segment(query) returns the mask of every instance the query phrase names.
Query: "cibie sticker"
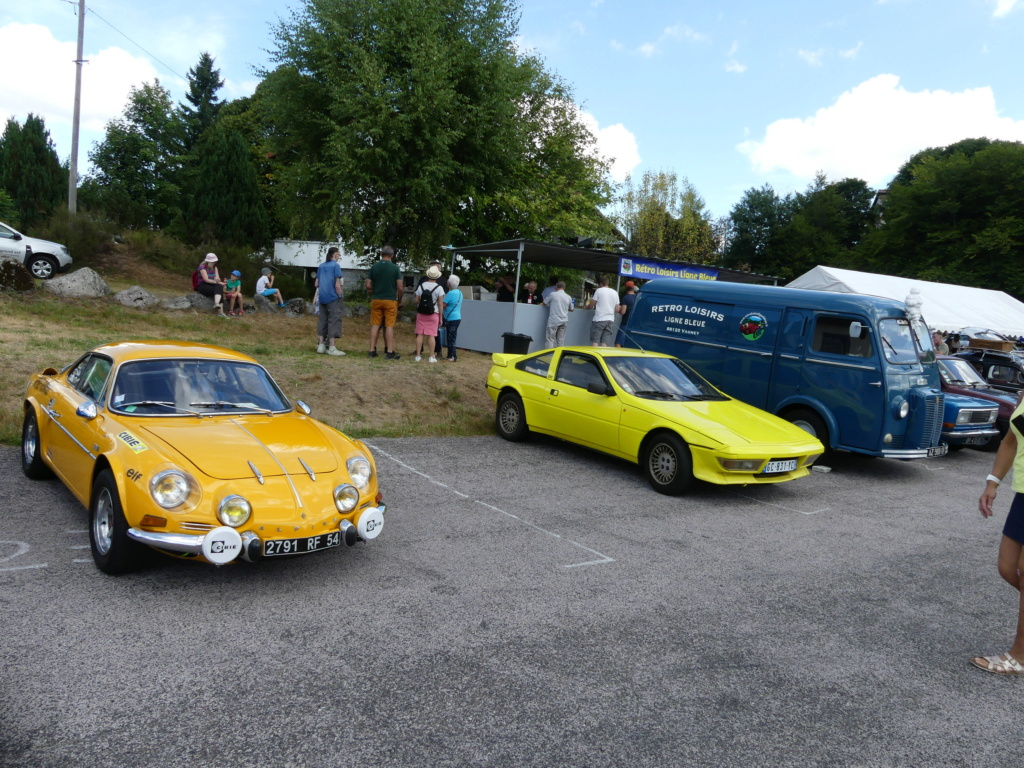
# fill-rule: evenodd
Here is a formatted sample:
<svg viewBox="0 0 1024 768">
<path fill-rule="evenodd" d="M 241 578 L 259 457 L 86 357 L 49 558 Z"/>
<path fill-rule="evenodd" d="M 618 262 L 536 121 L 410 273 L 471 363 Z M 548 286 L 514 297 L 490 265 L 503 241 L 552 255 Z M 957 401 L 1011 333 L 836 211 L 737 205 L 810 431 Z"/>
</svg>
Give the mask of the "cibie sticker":
<svg viewBox="0 0 1024 768">
<path fill-rule="evenodd" d="M 766 318 L 761 313 L 749 313 L 741 320 L 740 327 L 740 331 L 744 338 L 751 341 L 756 341 L 763 335 L 768 326 Z"/>
<path fill-rule="evenodd" d="M 127 431 L 122 431 L 117 437 L 137 454 L 149 449 L 145 444 L 131 433 Z"/>
</svg>

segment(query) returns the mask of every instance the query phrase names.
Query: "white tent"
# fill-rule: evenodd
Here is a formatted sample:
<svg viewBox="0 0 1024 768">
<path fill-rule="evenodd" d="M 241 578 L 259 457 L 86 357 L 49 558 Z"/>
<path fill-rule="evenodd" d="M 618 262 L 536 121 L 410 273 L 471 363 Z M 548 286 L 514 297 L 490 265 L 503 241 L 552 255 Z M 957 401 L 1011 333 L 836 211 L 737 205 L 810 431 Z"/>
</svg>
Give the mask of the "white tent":
<svg viewBox="0 0 1024 768">
<path fill-rule="evenodd" d="M 789 283 L 785 287 L 871 295 L 905 301 L 912 288 L 918 288 L 922 299 L 922 315 L 930 328 L 945 331 L 956 331 L 966 327 L 980 327 L 1016 337 L 1024 334 L 1024 304 L 1001 291 L 984 289 L 827 267 L 817 266 Z"/>
</svg>

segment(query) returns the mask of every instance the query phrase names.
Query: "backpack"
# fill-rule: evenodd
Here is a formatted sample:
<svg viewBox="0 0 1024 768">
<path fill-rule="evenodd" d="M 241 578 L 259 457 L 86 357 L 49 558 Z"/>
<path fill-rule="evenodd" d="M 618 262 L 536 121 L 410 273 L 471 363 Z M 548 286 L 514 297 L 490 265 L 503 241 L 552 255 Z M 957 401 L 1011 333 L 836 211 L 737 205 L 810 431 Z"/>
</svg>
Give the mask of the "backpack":
<svg viewBox="0 0 1024 768">
<path fill-rule="evenodd" d="M 435 288 L 428 291 L 425 287 L 421 287 L 421 293 L 416 311 L 420 314 L 429 315 L 435 314 L 434 292 L 438 286 L 435 286 Z"/>
<path fill-rule="evenodd" d="M 193 290 L 198 290 L 199 285 L 202 281 L 200 277 L 199 271 L 197 268 L 192 274 L 192 284 Z"/>
</svg>

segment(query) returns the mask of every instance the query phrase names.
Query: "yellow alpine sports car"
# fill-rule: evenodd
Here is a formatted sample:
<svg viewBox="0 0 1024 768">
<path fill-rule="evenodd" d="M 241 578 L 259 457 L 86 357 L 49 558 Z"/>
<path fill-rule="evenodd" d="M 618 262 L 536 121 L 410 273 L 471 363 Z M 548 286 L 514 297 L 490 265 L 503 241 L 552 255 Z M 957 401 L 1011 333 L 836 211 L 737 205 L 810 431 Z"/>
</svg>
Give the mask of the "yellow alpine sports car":
<svg viewBox="0 0 1024 768">
<path fill-rule="evenodd" d="M 494 354 L 486 388 L 496 404 L 496 424 L 499 435 L 514 442 L 526 438 L 530 431 L 551 435 L 639 464 L 653 489 L 664 494 L 683 494 L 696 478 L 716 484 L 776 483 L 802 477 L 824 450 L 822 444 L 809 433 L 775 416 L 722 394 L 682 361 L 667 355 L 620 348 L 562 347 L 528 355 Z"/>
<path fill-rule="evenodd" d="M 227 349 L 189 342 L 139 341 L 105 344 L 92 350 L 60 372 L 51 367 L 31 377 L 25 397 L 21 463 L 28 478 L 43 479 L 55 473 L 88 509 L 91 551 L 99 570 L 113 574 L 133 570 L 149 547 L 168 554 L 222 565 L 239 558 L 251 562 L 264 558 L 298 555 L 375 539 L 382 530 L 385 509 L 378 489 L 373 458 L 367 446 L 311 418 L 308 405 L 288 401 L 266 370 L 250 358 Z"/>
</svg>

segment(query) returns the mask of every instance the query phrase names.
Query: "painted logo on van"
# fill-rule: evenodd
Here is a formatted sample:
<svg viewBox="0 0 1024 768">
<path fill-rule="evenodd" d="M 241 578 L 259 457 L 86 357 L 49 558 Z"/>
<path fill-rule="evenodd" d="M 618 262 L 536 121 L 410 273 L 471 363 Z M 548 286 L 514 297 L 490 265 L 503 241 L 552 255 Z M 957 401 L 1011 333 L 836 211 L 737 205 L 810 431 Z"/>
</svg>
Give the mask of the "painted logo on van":
<svg viewBox="0 0 1024 768">
<path fill-rule="evenodd" d="M 756 341 L 763 335 L 768 326 L 766 318 L 761 313 L 749 313 L 741 320 L 740 327 L 740 331 L 744 338 L 750 341 Z"/>
</svg>

